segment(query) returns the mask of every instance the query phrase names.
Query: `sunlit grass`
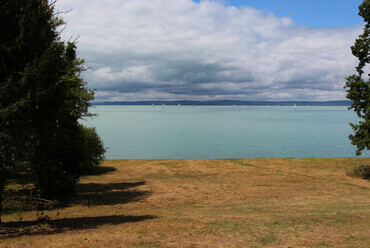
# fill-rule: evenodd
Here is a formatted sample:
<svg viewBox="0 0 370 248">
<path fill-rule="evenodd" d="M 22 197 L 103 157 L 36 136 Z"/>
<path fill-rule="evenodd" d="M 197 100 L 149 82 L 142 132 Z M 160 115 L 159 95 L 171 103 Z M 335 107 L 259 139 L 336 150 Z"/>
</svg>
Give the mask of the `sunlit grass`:
<svg viewBox="0 0 370 248">
<path fill-rule="evenodd" d="M 366 247 L 370 240 L 370 181 L 348 177 L 345 172 L 359 164 L 369 163 L 370 159 L 237 159 L 235 160 L 153 160 L 105 161 L 102 166 L 115 168 L 116 170 L 106 170 L 106 174 L 83 177 L 79 186 L 79 196 L 70 199 L 69 204 L 62 208 L 45 211 L 52 220 L 42 223 L 35 222 L 36 211 L 16 212 L 4 216 L 4 220 L 12 223 L 3 225 L 1 232 L 0 246 L 13 247 L 33 246 L 38 247 L 264 247 Z"/>
</svg>

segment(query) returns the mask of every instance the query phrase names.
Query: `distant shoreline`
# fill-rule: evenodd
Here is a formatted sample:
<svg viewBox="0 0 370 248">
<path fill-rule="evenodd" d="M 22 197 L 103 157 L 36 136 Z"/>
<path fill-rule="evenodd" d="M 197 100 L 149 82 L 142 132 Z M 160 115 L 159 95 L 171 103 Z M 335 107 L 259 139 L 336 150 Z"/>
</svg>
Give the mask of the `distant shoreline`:
<svg viewBox="0 0 370 248">
<path fill-rule="evenodd" d="M 124 105 L 128 106 L 139 105 L 143 106 L 160 105 L 164 104 L 169 106 L 174 105 L 193 106 L 191 105 L 198 106 L 228 106 L 232 105 L 241 106 L 245 105 L 246 106 L 294 106 L 292 105 L 301 106 L 350 106 L 353 102 L 348 100 L 336 101 L 241 101 L 229 100 L 207 101 L 190 101 L 182 100 L 180 101 L 112 101 L 96 102 L 92 102 L 92 105 Z"/>
</svg>

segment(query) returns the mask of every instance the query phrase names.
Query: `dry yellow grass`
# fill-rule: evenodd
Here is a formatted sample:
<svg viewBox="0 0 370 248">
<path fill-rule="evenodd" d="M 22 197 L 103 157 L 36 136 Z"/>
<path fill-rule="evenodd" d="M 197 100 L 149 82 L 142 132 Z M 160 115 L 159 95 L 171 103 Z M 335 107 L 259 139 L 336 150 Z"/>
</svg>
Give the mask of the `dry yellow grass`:
<svg viewBox="0 0 370 248">
<path fill-rule="evenodd" d="M 98 176 L 83 177 L 79 186 L 79 196 L 71 200 L 70 204 L 64 208 L 45 212 L 52 218 L 49 222 L 39 224 L 35 222 L 36 212 L 22 212 L 23 221 L 19 222 L 20 214 L 15 213 L 4 216 L 4 221 L 12 222 L 3 226 L 0 232 L 0 247 L 7 247 L 370 247 L 370 181 L 347 177 L 345 172 L 354 166 L 363 163 L 370 163 L 370 159 L 239 159 L 235 160 L 140 160 L 104 161 L 103 166 L 116 167 L 116 171 Z"/>
</svg>

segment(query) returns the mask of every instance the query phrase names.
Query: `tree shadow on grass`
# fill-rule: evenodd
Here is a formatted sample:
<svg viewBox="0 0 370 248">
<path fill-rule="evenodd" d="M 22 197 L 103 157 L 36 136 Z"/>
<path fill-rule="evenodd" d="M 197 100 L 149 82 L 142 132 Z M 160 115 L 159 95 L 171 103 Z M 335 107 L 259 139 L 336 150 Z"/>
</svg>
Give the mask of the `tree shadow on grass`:
<svg viewBox="0 0 370 248">
<path fill-rule="evenodd" d="M 103 184 L 93 183 L 83 184 L 79 184 L 77 188 L 78 195 L 69 199 L 68 201 L 68 205 L 73 205 L 78 204 L 90 206 L 107 205 L 123 204 L 140 201 L 146 198 L 151 195 L 151 192 L 142 190 L 137 190 L 132 188 L 147 184 L 144 181 L 137 182 L 133 182 L 111 183 Z"/>
<path fill-rule="evenodd" d="M 49 201 L 45 202 L 36 200 L 32 197 L 31 190 L 27 189 L 8 190 L 4 193 L 5 197 L 4 212 L 9 214 L 20 211 L 45 210 L 61 209 L 75 205 L 84 205 L 89 207 L 103 205 L 107 205 L 126 204 L 132 202 L 142 201 L 152 194 L 150 191 L 141 190 L 135 189 L 136 187 L 147 184 L 145 181 L 139 181 L 137 182 L 105 183 L 95 183 L 77 184 L 77 192 L 74 196 L 54 201 Z"/>
<path fill-rule="evenodd" d="M 95 166 L 93 167 L 92 167 L 84 169 L 84 173 L 82 173 L 82 176 L 97 175 L 101 175 L 116 171 L 118 170 L 114 167 L 104 166 Z"/>
<path fill-rule="evenodd" d="M 101 216 L 76 218 L 48 219 L 46 214 L 47 219 L 31 221 L 19 221 L 0 224 L 0 239 L 13 238 L 20 237 L 26 235 L 45 235 L 64 232 L 72 230 L 79 230 L 95 228 L 104 225 L 116 225 L 124 223 L 137 222 L 149 219 L 157 218 L 151 215 L 133 216 L 116 215 L 110 216 Z M 145 181 L 139 181 L 137 182 L 131 182 L 111 183 L 103 184 L 95 183 L 79 184 L 77 188 L 78 195 L 69 198 L 56 207 L 58 209 L 62 209 L 69 206 L 76 205 L 85 205 L 89 207 L 104 205 L 127 204 L 127 203 L 140 201 L 145 199 L 152 193 L 149 191 L 135 189 L 136 187 L 147 184 Z M 48 209 L 55 209 L 54 206 Z"/>
<path fill-rule="evenodd" d="M 97 228 L 104 225 L 117 225 L 127 223 L 139 222 L 145 220 L 157 218 L 157 217 L 150 215 L 133 216 L 117 215 L 110 216 L 100 216 L 90 217 L 70 218 L 56 219 L 41 221 L 21 221 L 11 222 L 0 224 L 0 239 L 15 238 L 27 235 L 47 235 L 52 234 L 61 233 L 73 230 L 81 230 Z"/>
<path fill-rule="evenodd" d="M 17 184 L 24 185 L 34 183 L 36 177 L 30 168 L 25 163 L 21 163 L 14 167 L 16 168 L 12 168 L 7 172 L 8 174 L 8 184 Z M 100 166 L 95 166 L 87 168 L 84 168 L 83 173 L 79 176 L 97 176 L 102 175 L 113 172 L 118 170 L 114 167 L 104 166 L 98 165 Z"/>
<path fill-rule="evenodd" d="M 147 184 L 146 183 L 145 181 L 141 181 L 137 182 L 131 182 L 111 183 L 103 184 L 95 183 L 91 183 L 81 184 L 77 185 L 77 192 L 80 193 L 90 193 L 105 192 L 113 190 L 125 190 L 143 185 Z"/>
<path fill-rule="evenodd" d="M 110 216 L 104 216 L 86 217 L 74 218 L 52 219 L 29 221 L 22 221 L 10 222 L 0 225 L 0 239 L 13 238 L 20 237 L 26 235 L 45 235 L 59 233 L 74 230 L 79 230 L 96 228 L 103 225 L 116 225 L 124 223 L 137 222 L 149 219 L 157 218 L 151 215 L 133 216 L 115 215 Z M 58 207 L 61 209 L 68 206 L 75 205 L 86 205 L 90 207 L 101 205 L 106 205 L 125 204 L 138 201 L 143 200 L 151 194 L 151 192 L 142 190 L 135 189 L 136 187 L 147 184 L 145 181 L 140 181 L 136 182 L 131 182 L 111 183 L 103 184 L 95 183 L 79 184 L 77 187 L 78 194 L 74 197 L 70 198 Z"/>
</svg>

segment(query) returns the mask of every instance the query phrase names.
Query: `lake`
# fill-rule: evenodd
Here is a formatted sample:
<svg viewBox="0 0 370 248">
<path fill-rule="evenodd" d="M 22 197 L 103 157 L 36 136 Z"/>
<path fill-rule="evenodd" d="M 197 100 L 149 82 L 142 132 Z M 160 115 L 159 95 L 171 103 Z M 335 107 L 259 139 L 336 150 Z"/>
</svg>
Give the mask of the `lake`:
<svg viewBox="0 0 370 248">
<path fill-rule="evenodd" d="M 158 106 L 94 106 L 89 111 L 98 115 L 94 118 L 83 121 L 84 125 L 96 127 L 98 133 L 104 142 L 104 146 L 108 148 L 106 154 L 106 159 L 206 159 L 239 158 L 328 158 L 355 157 L 355 148 L 350 142 L 347 136 L 353 132 L 348 122 L 355 122 L 359 120 L 353 111 L 339 106 L 330 107 L 298 106 L 295 111 L 293 107 L 219 106 L 168 106 L 164 107 Z M 369 157 L 370 153 L 366 151 L 361 157 Z"/>
</svg>

